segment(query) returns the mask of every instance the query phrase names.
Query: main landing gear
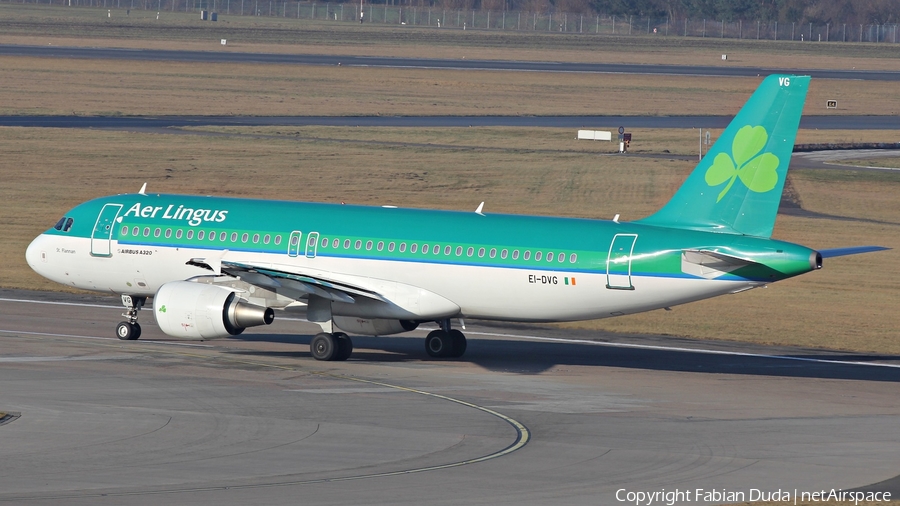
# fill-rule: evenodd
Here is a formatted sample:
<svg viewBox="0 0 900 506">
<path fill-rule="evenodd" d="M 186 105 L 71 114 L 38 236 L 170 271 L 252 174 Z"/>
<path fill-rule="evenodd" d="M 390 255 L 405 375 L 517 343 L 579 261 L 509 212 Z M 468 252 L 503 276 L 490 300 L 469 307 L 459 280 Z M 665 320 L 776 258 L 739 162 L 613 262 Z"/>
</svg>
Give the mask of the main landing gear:
<svg viewBox="0 0 900 506">
<path fill-rule="evenodd" d="M 137 340 L 141 335 L 141 326 L 137 323 L 138 317 L 138 311 L 142 308 L 146 301 L 146 297 L 132 297 L 128 295 L 122 295 L 122 304 L 126 307 L 126 311 L 122 316 L 126 317 L 127 321 L 120 322 L 116 328 L 116 335 L 121 340 Z"/>
<path fill-rule="evenodd" d="M 353 347 L 350 337 L 346 334 L 341 332 L 333 333 L 322 332 L 313 337 L 310 343 L 310 351 L 313 358 L 323 361 L 343 361 L 348 359 L 352 353 Z"/>
<path fill-rule="evenodd" d="M 454 358 L 460 357 L 465 353 L 467 346 L 467 341 L 464 335 L 461 331 L 454 329 L 450 329 L 450 320 L 443 320 L 438 322 L 442 329 L 431 331 L 425 339 L 425 348 L 429 356 L 439 358 L 447 357 Z"/>
</svg>

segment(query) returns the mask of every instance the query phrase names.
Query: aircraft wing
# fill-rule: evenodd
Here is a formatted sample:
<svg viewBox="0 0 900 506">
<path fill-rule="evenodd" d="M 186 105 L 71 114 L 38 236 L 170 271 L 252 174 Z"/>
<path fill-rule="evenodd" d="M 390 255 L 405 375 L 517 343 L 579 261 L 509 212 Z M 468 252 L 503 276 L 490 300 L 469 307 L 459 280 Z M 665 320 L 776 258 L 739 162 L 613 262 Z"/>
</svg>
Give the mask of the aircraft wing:
<svg viewBox="0 0 900 506">
<path fill-rule="evenodd" d="M 335 308 L 341 308 L 337 314 L 348 314 L 371 318 L 426 319 L 437 316 L 457 314 L 460 309 L 458 305 L 440 295 L 422 288 L 403 283 L 361 276 L 328 272 L 314 269 L 304 269 L 289 265 L 232 261 L 219 258 L 193 258 L 187 264 L 207 268 L 217 274 L 225 274 L 296 300 L 321 298 L 336 303 Z M 346 305 L 352 305 L 355 309 L 350 309 Z"/>
<path fill-rule="evenodd" d="M 289 271 L 279 266 L 247 263 L 219 260 L 215 262 L 207 262 L 205 258 L 197 258 L 189 260 L 188 264 L 205 268 L 216 272 L 215 267 L 219 267 L 217 274 L 222 273 L 235 277 L 254 285 L 271 290 L 281 292 L 286 291 L 278 289 L 287 288 L 289 292 L 298 292 L 294 298 L 304 298 L 309 295 L 315 295 L 329 300 L 351 304 L 355 303 L 357 297 L 364 297 L 383 302 L 388 302 L 385 298 L 373 291 L 362 287 L 323 278 L 319 276 Z"/>
</svg>

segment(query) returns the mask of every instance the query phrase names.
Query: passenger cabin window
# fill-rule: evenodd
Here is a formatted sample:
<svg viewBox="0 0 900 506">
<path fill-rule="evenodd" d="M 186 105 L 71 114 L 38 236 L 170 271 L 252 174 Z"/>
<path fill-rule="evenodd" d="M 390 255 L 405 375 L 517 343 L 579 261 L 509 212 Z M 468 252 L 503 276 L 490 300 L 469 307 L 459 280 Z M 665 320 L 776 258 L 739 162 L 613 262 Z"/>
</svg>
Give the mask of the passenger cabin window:
<svg viewBox="0 0 900 506">
<path fill-rule="evenodd" d="M 321 245 L 323 248 L 327 248 L 329 244 L 329 240 L 327 238 L 323 238 L 322 241 Z"/>
<path fill-rule="evenodd" d="M 389 252 L 393 252 L 395 248 L 395 244 L 394 242 L 390 242 L 388 245 L 388 250 Z"/>
<path fill-rule="evenodd" d="M 507 249 L 503 249 L 500 254 L 501 258 L 502 259 L 506 259 L 508 255 L 508 251 Z"/>
<path fill-rule="evenodd" d="M 492 248 L 489 253 L 490 258 L 495 258 L 497 250 L 494 248 Z"/>
<path fill-rule="evenodd" d="M 183 235 L 183 231 L 182 229 L 178 229 L 175 234 L 177 239 L 181 239 Z"/>
<path fill-rule="evenodd" d="M 456 256 L 461 256 L 462 254 L 463 249 L 461 246 L 457 246 L 455 253 Z"/>
<path fill-rule="evenodd" d="M 167 228 L 165 234 L 166 239 L 171 238 L 172 234 L 172 230 L 169 228 Z"/>
<path fill-rule="evenodd" d="M 156 228 L 154 231 L 154 237 L 156 238 L 160 237 L 161 233 L 161 229 L 160 228 Z"/>
<path fill-rule="evenodd" d="M 469 247 L 466 252 L 468 257 L 472 257 L 474 253 L 474 249 L 473 247 Z"/>
<path fill-rule="evenodd" d="M 249 236 L 247 233 L 243 233 L 241 238 L 241 242 L 243 243 L 247 243 L 248 241 Z"/>
<path fill-rule="evenodd" d="M 526 260 L 530 260 L 531 254 L 532 253 L 528 250 L 526 250 L 523 255 L 523 260 L 528 261 Z"/>
<path fill-rule="evenodd" d="M 344 249 L 350 249 L 350 246 L 351 242 L 349 239 L 345 239 L 343 245 Z"/>
<path fill-rule="evenodd" d="M 226 232 L 221 232 L 220 235 L 220 241 L 224 243 L 227 239 L 228 235 Z M 236 242 L 237 238 L 237 233 L 232 233 L 231 238 L 231 243 Z"/>
<path fill-rule="evenodd" d="M 382 251 L 384 248 L 384 243 L 383 241 L 379 241 L 377 245 L 377 249 L 378 251 Z"/>
<path fill-rule="evenodd" d="M 211 241 L 215 241 L 216 239 L 216 234 L 214 231 L 210 231 L 208 235 L 208 239 Z M 223 231 L 221 239 L 223 242 L 225 239 L 224 235 L 225 236 L 226 235 Z"/>
<path fill-rule="evenodd" d="M 546 257 L 548 262 L 552 262 L 554 257 L 554 253 L 552 252 L 548 252 Z"/>
<path fill-rule="evenodd" d="M 369 251 L 372 249 L 373 245 L 373 241 L 370 240 L 366 242 L 366 250 Z"/>
<path fill-rule="evenodd" d="M 128 235 L 129 227 L 127 226 L 123 226 L 121 233 L 122 236 L 126 236 Z"/>
<path fill-rule="evenodd" d="M 569 258 L 569 262 L 574 264 L 577 260 L 577 254 L 573 253 L 572 253 Z"/>
<path fill-rule="evenodd" d="M 356 250 L 357 250 L 361 249 L 362 243 L 362 241 L 360 240 L 356 240 L 354 244 Z"/>
<path fill-rule="evenodd" d="M 407 247 L 405 242 L 403 243 L 401 243 L 399 247 L 399 251 L 402 253 L 405 252 Z"/>
<path fill-rule="evenodd" d="M 264 244 L 269 244 L 271 237 L 269 234 L 266 234 L 263 239 Z"/>
<path fill-rule="evenodd" d="M 194 231 L 192 230 L 188 230 L 186 237 L 188 240 L 192 240 L 194 235 Z"/>
<path fill-rule="evenodd" d="M 479 258 L 484 257 L 485 252 L 485 248 L 481 247 L 480 249 L 479 247 L 478 256 Z"/>
<path fill-rule="evenodd" d="M 560 253 L 558 256 L 558 262 L 560 263 L 564 263 L 566 258 L 566 257 L 565 253 Z"/>
<path fill-rule="evenodd" d="M 260 236 L 259 234 L 254 234 L 252 240 L 253 243 L 256 244 L 259 242 Z"/>
<path fill-rule="evenodd" d="M 282 240 L 281 235 L 276 235 L 274 239 L 274 244 L 276 245 L 280 245 Z"/>
<path fill-rule="evenodd" d="M 138 226 L 134 226 L 132 230 L 132 235 L 134 236 L 138 236 L 139 234 L 139 228 Z"/>
<path fill-rule="evenodd" d="M 340 240 L 336 238 L 335 238 L 332 243 L 332 247 L 334 248 L 338 248 L 340 244 Z"/>
<path fill-rule="evenodd" d="M 519 256 L 519 250 L 514 250 L 512 254 L 512 259 L 514 260 L 518 260 Z"/>
<path fill-rule="evenodd" d="M 416 253 L 417 251 L 418 246 L 417 243 L 413 243 L 410 247 L 410 252 L 412 253 Z"/>
<path fill-rule="evenodd" d="M 198 240 L 203 240 L 205 236 L 205 232 L 202 230 L 200 230 L 197 235 Z"/>
<path fill-rule="evenodd" d="M 430 245 L 426 244 L 422 246 L 422 252 L 423 254 L 427 254 L 429 251 L 429 246 Z"/>
<path fill-rule="evenodd" d="M 150 229 L 149 227 L 145 227 L 143 231 L 143 236 L 145 237 L 149 237 L 150 233 Z"/>
<path fill-rule="evenodd" d="M 535 261 L 540 261 L 542 257 L 542 253 L 543 252 L 539 251 L 535 253 Z"/>
</svg>

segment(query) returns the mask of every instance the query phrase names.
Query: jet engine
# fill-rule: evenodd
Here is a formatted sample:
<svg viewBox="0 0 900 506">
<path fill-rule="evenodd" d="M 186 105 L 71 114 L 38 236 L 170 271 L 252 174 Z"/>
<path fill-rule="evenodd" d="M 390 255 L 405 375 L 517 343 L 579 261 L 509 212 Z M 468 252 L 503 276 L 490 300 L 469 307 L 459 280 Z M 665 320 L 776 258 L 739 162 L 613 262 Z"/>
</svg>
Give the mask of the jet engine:
<svg viewBox="0 0 900 506">
<path fill-rule="evenodd" d="M 163 284 L 155 294 L 153 312 L 158 325 L 163 332 L 171 336 L 186 339 L 207 339 L 231 336 L 240 334 L 248 327 L 271 324 L 274 319 L 274 313 L 272 309 L 251 304 L 237 296 L 235 291 L 221 286 L 183 281 L 175 281 Z"/>
<path fill-rule="evenodd" d="M 415 330 L 419 324 L 415 321 L 387 319 L 366 319 L 354 317 L 340 316 L 333 316 L 333 321 L 336 326 L 349 333 L 356 334 L 381 336 L 388 335 Z"/>
</svg>

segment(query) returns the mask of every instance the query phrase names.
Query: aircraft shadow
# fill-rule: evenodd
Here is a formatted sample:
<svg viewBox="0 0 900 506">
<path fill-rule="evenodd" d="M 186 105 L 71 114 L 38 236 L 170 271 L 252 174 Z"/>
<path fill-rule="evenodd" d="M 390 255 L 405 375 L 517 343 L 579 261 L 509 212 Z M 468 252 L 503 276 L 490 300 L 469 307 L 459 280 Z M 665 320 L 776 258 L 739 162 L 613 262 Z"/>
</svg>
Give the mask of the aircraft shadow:
<svg viewBox="0 0 900 506">
<path fill-rule="evenodd" d="M 776 349 L 766 351 L 756 347 L 746 353 L 774 356 L 754 356 L 708 353 L 680 350 L 665 350 L 571 343 L 545 342 L 469 337 L 467 353 L 460 359 L 437 359 L 427 356 L 422 337 L 386 337 L 352 336 L 355 350 L 348 362 L 391 363 L 465 361 L 492 371 L 520 374 L 538 374 L 556 366 L 591 366 L 708 374 L 725 374 L 873 381 L 900 382 L 900 367 L 880 367 L 864 363 L 892 362 L 900 366 L 900 356 L 835 352 L 785 354 Z M 241 340 L 298 344 L 297 351 L 232 351 L 246 355 L 293 357 L 312 360 L 307 347 L 313 335 L 267 334 L 238 335 Z M 646 343 L 653 346 L 665 346 L 665 338 Z M 863 364 L 829 363 L 824 361 L 859 362 Z M 682 340 L 676 340 L 671 346 L 680 346 Z"/>
</svg>

